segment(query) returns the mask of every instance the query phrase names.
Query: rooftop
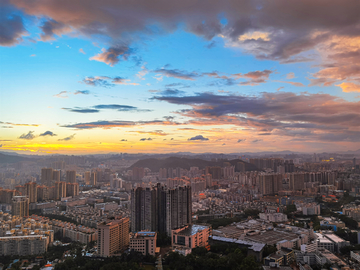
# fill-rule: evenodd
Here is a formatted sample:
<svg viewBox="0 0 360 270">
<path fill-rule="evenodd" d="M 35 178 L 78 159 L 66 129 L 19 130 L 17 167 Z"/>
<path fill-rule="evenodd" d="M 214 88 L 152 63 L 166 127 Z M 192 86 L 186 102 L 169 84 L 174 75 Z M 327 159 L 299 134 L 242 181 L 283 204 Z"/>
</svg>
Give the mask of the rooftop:
<svg viewBox="0 0 360 270">
<path fill-rule="evenodd" d="M 207 226 L 192 224 L 190 225 L 189 225 L 184 229 L 180 231 L 177 233 L 175 234 L 183 235 L 187 236 L 194 235 L 198 232 L 207 229 L 209 229 L 209 227 Z"/>
</svg>

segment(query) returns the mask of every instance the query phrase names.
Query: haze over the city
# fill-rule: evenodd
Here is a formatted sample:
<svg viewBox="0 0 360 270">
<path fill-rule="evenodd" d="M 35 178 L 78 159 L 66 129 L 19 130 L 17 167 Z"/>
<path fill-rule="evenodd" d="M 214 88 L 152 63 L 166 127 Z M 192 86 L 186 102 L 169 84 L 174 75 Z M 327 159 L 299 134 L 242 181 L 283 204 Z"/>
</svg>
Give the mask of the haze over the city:
<svg viewBox="0 0 360 270">
<path fill-rule="evenodd" d="M 360 149 L 360 30 L 360 1 L 349 0 L 257 1 L 251 0 L 205 1 L 85 0 L 73 1 L 5 0 L 0 3 L 0 150 L 7 152 L 46 154 L 91 154 L 115 152 L 139 153 L 200 152 L 229 153 L 288 150 L 297 152 L 350 151 Z"/>
</svg>

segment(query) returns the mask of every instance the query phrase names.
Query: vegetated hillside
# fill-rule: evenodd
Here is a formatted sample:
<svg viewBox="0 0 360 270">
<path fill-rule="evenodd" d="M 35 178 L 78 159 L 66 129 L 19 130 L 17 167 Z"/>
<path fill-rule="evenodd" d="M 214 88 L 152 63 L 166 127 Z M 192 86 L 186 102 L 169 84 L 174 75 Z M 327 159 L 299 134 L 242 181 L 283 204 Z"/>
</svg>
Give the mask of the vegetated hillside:
<svg viewBox="0 0 360 270">
<path fill-rule="evenodd" d="M 27 161 L 29 159 L 24 157 L 19 156 L 7 155 L 0 153 L 0 163 L 15 163 L 23 161 Z"/>
<path fill-rule="evenodd" d="M 255 165 L 245 162 L 239 159 L 230 160 L 214 161 L 210 161 L 199 159 L 194 159 L 174 157 L 170 157 L 165 159 L 158 159 L 152 158 L 140 160 L 133 164 L 129 169 L 136 167 L 144 167 L 151 169 L 151 171 L 156 172 L 161 168 L 175 168 L 177 167 L 185 169 L 190 169 L 190 167 L 199 167 L 201 170 L 208 166 L 224 166 L 224 162 L 229 162 L 230 164 L 235 166 L 239 162 L 244 163 L 246 171 L 255 171 L 259 170 Z"/>
</svg>

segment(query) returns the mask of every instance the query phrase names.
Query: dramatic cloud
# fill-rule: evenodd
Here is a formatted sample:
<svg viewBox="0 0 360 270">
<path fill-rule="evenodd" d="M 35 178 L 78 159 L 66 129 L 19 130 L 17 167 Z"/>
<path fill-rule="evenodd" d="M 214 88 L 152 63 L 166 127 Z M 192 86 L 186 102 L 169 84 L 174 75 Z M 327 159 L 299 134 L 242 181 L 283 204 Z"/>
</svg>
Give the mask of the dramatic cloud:
<svg viewBox="0 0 360 270">
<path fill-rule="evenodd" d="M 27 133 L 25 133 L 20 136 L 19 139 L 31 140 L 35 138 L 34 131 L 30 131 Z"/>
<path fill-rule="evenodd" d="M 293 93 L 281 92 L 275 93 L 263 93 L 258 96 L 226 95 L 217 95 L 209 93 L 201 93 L 191 96 L 173 97 L 165 96 L 152 98 L 174 104 L 181 105 L 190 106 L 192 109 L 183 109 L 177 112 L 181 115 L 190 118 L 187 124 L 198 125 L 235 125 L 253 129 L 262 132 L 261 135 L 267 135 L 273 130 L 282 130 L 282 135 L 286 135 L 290 136 L 294 132 L 300 135 L 303 130 L 314 130 L 313 138 L 319 138 L 323 137 L 323 133 L 336 133 L 340 135 L 335 138 L 342 138 L 345 140 L 360 141 L 360 138 L 356 138 L 353 134 L 359 131 L 360 113 L 360 102 L 350 102 L 328 94 L 301 94 L 297 95 Z"/>
<path fill-rule="evenodd" d="M 57 140 L 59 141 L 69 141 L 73 139 L 74 139 L 74 138 L 76 134 L 72 134 L 74 135 L 71 135 L 67 137 L 60 139 Z"/>
<path fill-rule="evenodd" d="M 203 137 L 203 135 L 197 135 L 197 136 L 189 138 L 188 140 L 191 141 L 195 141 L 197 140 L 202 141 L 206 141 L 210 139 Z"/>
<path fill-rule="evenodd" d="M 57 136 L 57 135 L 50 131 L 47 131 L 43 133 L 38 136 Z"/>
<path fill-rule="evenodd" d="M 13 46 L 21 42 L 23 36 L 27 35 L 27 32 L 25 28 L 23 20 L 21 16 L 17 14 L 15 14 L 15 10 L 8 5 L 6 5 L 7 1 L 4 1 L 0 3 L 0 45 L 3 46 Z"/>
<path fill-rule="evenodd" d="M 43 33 L 41 35 L 41 39 L 42 41 L 46 41 L 55 40 L 54 34 L 55 35 L 60 36 L 67 33 L 72 31 L 70 27 L 69 27 L 63 23 L 55 21 L 56 20 L 49 20 L 45 21 L 41 27 L 40 27 Z"/>
<path fill-rule="evenodd" d="M 100 53 L 88 59 L 93 60 L 94 60 L 105 63 L 111 66 L 113 66 L 117 64 L 120 60 L 128 60 L 129 56 L 133 54 L 133 50 L 127 46 L 125 45 L 119 45 L 115 47 L 111 47 L 107 49 L 103 48 Z"/>
<path fill-rule="evenodd" d="M 83 83 L 92 86 L 96 86 L 103 87 L 107 88 L 115 86 L 116 84 L 125 85 L 138 85 L 138 83 L 131 83 L 129 79 L 125 79 L 120 77 L 97 76 L 93 77 L 87 77 L 81 81 Z"/>
</svg>

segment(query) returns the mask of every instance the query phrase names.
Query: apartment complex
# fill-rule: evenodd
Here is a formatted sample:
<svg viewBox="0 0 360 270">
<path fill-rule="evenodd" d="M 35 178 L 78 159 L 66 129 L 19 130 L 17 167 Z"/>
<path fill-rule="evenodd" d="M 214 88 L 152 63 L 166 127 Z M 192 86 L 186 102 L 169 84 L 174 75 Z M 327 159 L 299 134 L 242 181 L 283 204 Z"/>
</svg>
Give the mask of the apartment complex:
<svg viewBox="0 0 360 270">
<path fill-rule="evenodd" d="M 151 231 L 165 232 L 169 235 L 171 235 L 171 230 L 186 225 L 191 224 L 192 210 L 191 187 L 187 186 L 181 186 L 173 188 L 167 188 L 158 184 L 151 188 L 143 188 L 139 187 L 131 191 L 131 231 L 135 232 L 144 230 Z"/>
<path fill-rule="evenodd" d="M 41 254 L 47 251 L 48 243 L 48 238 L 42 235 L 29 235 L 25 236 L 18 236 L 4 237 L 0 237 L 0 255 L 5 256 L 23 256 Z"/>
<path fill-rule="evenodd" d="M 129 246 L 129 218 L 123 218 L 118 220 L 113 220 L 109 223 L 104 222 L 98 225 L 97 229 L 98 237 L 98 243 L 97 241 L 98 249 L 98 255 L 105 257 L 111 256 L 123 250 Z"/>
</svg>

